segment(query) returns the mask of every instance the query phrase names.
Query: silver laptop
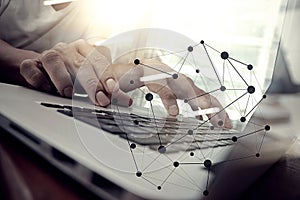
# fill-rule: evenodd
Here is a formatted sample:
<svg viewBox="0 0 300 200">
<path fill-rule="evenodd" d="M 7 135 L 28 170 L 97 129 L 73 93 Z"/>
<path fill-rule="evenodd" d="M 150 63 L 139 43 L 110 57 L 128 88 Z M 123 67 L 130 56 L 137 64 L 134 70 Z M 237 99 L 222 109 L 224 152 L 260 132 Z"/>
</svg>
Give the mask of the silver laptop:
<svg viewBox="0 0 300 200">
<path fill-rule="evenodd" d="M 270 122 L 263 120 L 263 110 L 258 109 L 261 101 L 267 101 L 266 86 L 257 74 L 254 66 L 238 59 L 226 51 L 220 51 L 205 41 L 194 42 L 182 35 L 167 30 L 157 29 L 143 29 L 128 32 L 112 38 L 103 44 L 111 48 L 114 62 L 129 58 L 144 57 L 151 58 L 156 57 L 173 68 L 175 72 L 179 71 L 192 77 L 196 84 L 219 99 L 232 121 L 233 129 L 225 129 L 221 121 L 217 126 L 210 123 L 213 116 L 223 110 L 213 110 L 210 118 L 204 118 L 207 110 L 193 111 L 186 106 L 188 99 L 184 99 L 178 102 L 181 111 L 179 116 L 175 118 L 166 117 L 160 100 L 153 94 L 151 100 L 146 97 L 149 92 L 144 88 L 131 92 L 134 102 L 133 106 L 126 108 L 113 104 L 108 108 L 102 108 L 92 105 L 84 93 L 79 89 L 74 91 L 73 99 L 65 99 L 55 95 L 47 94 L 22 87 L 4 84 L 0 84 L 0 118 L 2 127 L 61 170 L 104 199 L 121 199 L 129 196 L 144 199 L 236 199 L 247 187 L 285 152 L 293 136 L 283 135 L 272 129 Z M 147 33 L 147 41 L 141 46 L 129 46 L 124 43 L 130 43 L 131 39 Z M 145 79 L 175 78 L 171 75 L 165 78 L 160 72 L 155 76 L 141 77 Z M 109 183 L 119 192 L 112 192 L 104 186 L 103 182 Z M 259 120 L 252 117 L 255 110 Z M 204 115 L 202 120 L 197 119 L 197 115 Z"/>
</svg>

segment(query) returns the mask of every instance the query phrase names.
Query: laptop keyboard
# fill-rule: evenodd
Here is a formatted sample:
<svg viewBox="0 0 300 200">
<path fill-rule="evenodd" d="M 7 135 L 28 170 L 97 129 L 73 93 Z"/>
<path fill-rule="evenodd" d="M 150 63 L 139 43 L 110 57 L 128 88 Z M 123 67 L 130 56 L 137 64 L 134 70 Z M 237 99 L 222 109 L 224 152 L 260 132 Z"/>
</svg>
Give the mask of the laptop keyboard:
<svg viewBox="0 0 300 200">
<path fill-rule="evenodd" d="M 60 113 L 101 129 L 109 133 L 113 134 L 137 144 L 149 146 L 152 149 L 156 150 L 161 146 L 168 146 L 168 152 L 185 151 L 191 151 L 197 149 L 201 149 L 225 146 L 234 144 L 233 138 L 236 134 L 236 130 L 225 129 L 212 126 L 209 122 L 204 123 L 202 121 L 192 118 L 183 118 L 179 120 L 176 118 L 161 118 L 161 119 L 142 116 L 131 113 L 117 112 L 99 108 L 95 109 L 83 108 L 74 106 L 49 103 L 40 103 L 44 106 L 55 109 Z"/>
</svg>

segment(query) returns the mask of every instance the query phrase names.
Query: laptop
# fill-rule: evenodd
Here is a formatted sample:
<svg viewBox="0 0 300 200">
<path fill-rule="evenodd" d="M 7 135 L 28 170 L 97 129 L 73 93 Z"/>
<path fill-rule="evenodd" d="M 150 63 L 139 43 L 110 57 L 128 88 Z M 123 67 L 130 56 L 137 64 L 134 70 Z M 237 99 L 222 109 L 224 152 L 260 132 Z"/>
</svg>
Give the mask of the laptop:
<svg viewBox="0 0 300 200">
<path fill-rule="evenodd" d="M 145 87 L 130 93 L 135 103 L 130 108 L 119 106 L 116 102 L 107 108 L 93 106 L 80 88 L 75 90 L 72 99 L 67 99 L 51 94 L 47 94 L 27 88 L 0 83 L 0 115 L 1 127 L 38 153 L 59 169 L 76 180 L 103 199 L 121 199 L 128 192 L 132 197 L 146 199 L 235 199 L 286 151 L 295 136 L 282 134 L 272 128 L 271 121 L 263 121 L 263 111 L 259 109 L 260 102 L 268 100 L 261 82 L 256 76 L 252 65 L 239 60 L 226 51 L 220 51 L 204 41 L 194 42 L 182 35 L 168 30 L 156 29 L 143 29 L 126 32 L 103 43 L 111 48 L 114 62 L 120 62 L 125 58 L 134 61 L 138 58 L 157 58 L 173 67 L 173 71 L 165 77 L 159 72 L 154 76 L 144 76 L 143 80 L 174 79 L 174 72 L 181 72 L 190 76 L 202 88 L 211 93 L 220 101 L 232 120 L 233 129 L 224 128 L 222 121 L 216 125 L 211 123 L 214 116 L 224 110 L 220 109 L 191 111 L 187 104 L 188 98 L 178 101 L 180 113 L 176 118 L 166 116 L 160 100 Z M 128 48 L 123 43 L 147 33 L 147 41 L 141 46 L 132 45 Z M 108 183 L 119 192 L 111 192 L 103 183 Z M 254 111 L 259 118 L 252 117 Z M 197 115 L 202 115 L 203 119 L 198 119 Z M 210 111 L 210 117 L 204 117 Z M 203 66 L 199 71 L 198 66 Z"/>
</svg>

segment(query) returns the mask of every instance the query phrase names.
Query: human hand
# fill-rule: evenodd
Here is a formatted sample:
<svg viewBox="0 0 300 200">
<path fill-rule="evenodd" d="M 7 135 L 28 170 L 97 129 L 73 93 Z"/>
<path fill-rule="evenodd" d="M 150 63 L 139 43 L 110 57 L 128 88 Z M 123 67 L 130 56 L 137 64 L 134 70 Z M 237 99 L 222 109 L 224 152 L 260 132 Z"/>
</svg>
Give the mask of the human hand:
<svg viewBox="0 0 300 200">
<path fill-rule="evenodd" d="M 211 123 L 216 126 L 228 128 L 232 128 L 231 122 L 228 115 L 218 100 L 213 96 L 196 86 L 192 79 L 180 73 L 175 73 L 175 76 L 171 76 L 174 74 L 174 70 L 165 64 L 155 60 L 146 60 L 136 60 L 136 64 L 118 65 L 119 64 L 109 66 L 114 69 L 115 75 L 119 81 L 120 88 L 124 91 L 129 91 L 145 85 L 150 91 L 159 95 L 166 109 L 171 116 L 175 116 L 179 114 L 179 108 L 176 100 L 179 99 L 183 100 L 195 111 L 202 109 L 217 108 L 215 112 L 206 114 Z M 141 81 L 146 77 L 152 77 L 147 79 L 147 81 Z M 162 78 L 161 75 L 163 76 L 167 75 L 169 78 Z M 119 69 L 127 69 L 124 71 Z M 124 72 L 128 70 L 125 74 Z"/>
<path fill-rule="evenodd" d="M 193 110 L 198 110 L 198 106 L 202 109 L 218 107 L 220 111 L 216 114 L 208 114 L 207 116 L 213 124 L 218 124 L 220 120 L 224 123 L 224 127 L 230 128 L 231 124 L 228 116 L 217 99 L 196 86 L 191 79 L 182 74 L 178 74 L 177 79 L 167 78 L 144 82 L 139 79 L 142 77 L 157 74 L 157 71 L 145 66 L 151 66 L 165 72 L 173 71 L 170 67 L 160 62 L 153 60 L 147 60 L 143 61 L 144 65 L 128 64 L 112 64 L 109 50 L 104 47 L 95 48 L 82 40 L 79 40 L 69 44 L 60 43 L 53 48 L 42 53 L 40 57 L 36 59 L 29 59 L 22 62 L 20 69 L 22 74 L 29 84 L 36 88 L 46 90 L 50 90 L 50 83 L 46 76 L 48 76 L 60 94 L 66 97 L 72 97 L 73 89 L 73 82 L 72 78 L 76 77 L 79 82 L 85 90 L 93 103 L 102 106 L 106 106 L 110 104 L 112 94 L 118 98 L 118 105 L 129 106 L 132 104 L 132 99 L 125 92 L 138 88 L 145 85 L 149 90 L 158 94 L 169 114 L 174 116 L 178 115 L 179 111 L 176 99 L 190 99 L 192 99 L 187 102 Z M 135 84 L 128 84 L 131 80 Z M 192 100 L 194 96 L 200 96 Z"/>
<path fill-rule="evenodd" d="M 89 96 L 89 97 L 94 104 L 102 106 L 106 106 L 110 104 L 110 96 L 112 92 L 117 93 L 119 97 L 129 104 L 131 104 L 131 98 L 120 89 L 118 83 L 109 67 L 111 64 L 111 59 L 109 50 L 104 47 L 95 48 L 83 40 L 78 40 L 69 44 L 61 43 L 58 44 L 51 49 L 43 52 L 37 59 L 27 59 L 22 62 L 20 68 L 20 72 L 27 82 L 35 88 L 47 91 L 51 90 L 50 82 L 52 82 L 60 94 L 61 95 L 67 97 L 72 97 L 73 89 L 73 79 L 76 77 Z"/>
</svg>

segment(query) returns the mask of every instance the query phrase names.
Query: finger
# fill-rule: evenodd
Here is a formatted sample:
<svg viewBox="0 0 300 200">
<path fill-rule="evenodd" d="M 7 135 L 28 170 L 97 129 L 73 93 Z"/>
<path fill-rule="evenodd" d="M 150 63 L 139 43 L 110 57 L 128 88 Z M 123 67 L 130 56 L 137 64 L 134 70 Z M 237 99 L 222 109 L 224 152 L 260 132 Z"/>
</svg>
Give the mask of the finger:
<svg viewBox="0 0 300 200">
<path fill-rule="evenodd" d="M 128 106 L 132 101 L 129 95 L 120 90 L 120 87 L 118 81 L 115 77 L 113 67 L 107 59 L 106 57 L 96 50 L 93 50 L 87 58 L 89 62 L 90 62 L 94 69 L 95 73 L 103 86 L 106 93 L 110 96 L 117 96 L 118 101 L 118 105 L 124 105 Z"/>
<path fill-rule="evenodd" d="M 90 63 L 86 60 L 83 64 L 79 69 L 77 73 L 77 78 L 84 89 L 87 93 L 89 97 L 94 104 L 99 105 L 104 107 L 110 104 L 110 100 L 106 94 L 105 95 L 104 89 L 101 83 L 95 73 Z"/>
<path fill-rule="evenodd" d="M 198 96 L 197 101 L 198 104 L 200 108 L 205 109 L 217 107 L 219 111 L 218 111 L 215 113 L 207 114 L 207 116 L 212 124 L 219 127 L 231 128 L 232 127 L 231 122 L 228 115 L 225 110 L 217 99 L 213 96 L 205 92 L 196 86 L 194 84 L 194 90 L 196 95 Z"/>
<path fill-rule="evenodd" d="M 87 70 L 82 69 L 88 74 L 90 85 L 95 85 L 95 74 L 100 83 L 97 84 L 97 86 L 100 91 L 97 91 L 96 98 L 98 102 L 101 106 L 107 106 L 110 102 L 107 96 L 114 96 L 114 100 L 116 100 L 118 105 L 126 106 L 130 106 L 132 103 L 132 99 L 127 94 L 120 90 L 119 85 L 110 66 L 111 64 L 111 59 L 109 50 L 105 47 L 100 47 L 94 48 L 83 40 L 78 40 L 75 45 L 79 53 L 83 56 L 87 58 L 89 65 L 93 67 L 93 71 L 87 65 Z M 90 93 L 91 89 L 88 89 Z"/>
<path fill-rule="evenodd" d="M 119 86 L 117 82 L 114 78 L 114 76 L 112 70 L 111 71 L 109 67 L 111 64 L 111 59 L 109 50 L 105 47 L 101 46 L 95 48 L 83 40 L 78 40 L 75 44 L 77 51 L 84 57 L 86 57 L 93 67 L 98 78 L 102 83 L 106 91 L 110 94 L 118 90 Z"/>
<path fill-rule="evenodd" d="M 27 82 L 35 88 L 40 89 L 46 91 L 50 91 L 51 89 L 49 82 L 46 77 L 39 68 L 38 66 L 40 65 L 36 60 L 28 59 L 27 59 L 23 61 L 20 66 L 20 72 Z"/>
<path fill-rule="evenodd" d="M 77 50 L 82 56 L 87 57 L 88 57 L 91 52 L 96 50 L 99 54 L 103 55 L 110 64 L 111 64 L 111 56 L 110 51 L 107 47 L 101 46 L 96 46 L 96 47 L 91 45 L 84 40 L 81 39 L 76 41 L 73 44 Z"/>
<path fill-rule="evenodd" d="M 221 110 L 216 113 L 212 114 L 207 114 L 208 117 L 212 123 L 213 124 L 220 127 L 228 128 L 232 128 L 232 124 L 230 119 L 227 113 L 220 103 L 214 96 L 209 96 L 211 97 L 212 107 L 217 107 Z"/>
<path fill-rule="evenodd" d="M 101 82 L 107 92 L 110 94 L 118 90 L 119 90 L 119 86 L 116 80 L 115 80 L 113 72 L 110 67 L 111 63 L 109 62 L 105 56 L 96 50 L 93 50 L 88 56 L 87 58 L 93 67 L 96 74 L 98 78 Z"/>
<path fill-rule="evenodd" d="M 121 90 L 127 92 L 141 87 L 144 86 L 144 83 L 140 81 L 140 78 L 143 77 L 143 69 L 141 66 L 137 66 L 130 64 L 114 64 L 112 65 L 111 65 L 113 72 L 114 70 L 115 77 L 117 77 L 119 84 Z"/>
<path fill-rule="evenodd" d="M 121 90 L 119 90 L 117 91 L 112 94 L 112 99 L 111 97 L 112 104 L 115 104 L 121 106 L 127 107 L 132 105 L 133 101 L 130 96 L 129 96 Z"/>
<path fill-rule="evenodd" d="M 199 108 L 196 100 L 192 99 L 193 100 L 189 100 L 188 103 L 193 111 L 199 111 Z M 195 117 L 200 120 L 203 120 L 203 116 L 199 114 L 196 114 Z"/>
<path fill-rule="evenodd" d="M 157 93 L 160 97 L 165 107 L 170 115 L 175 116 L 179 114 L 179 109 L 177 104 L 176 97 L 172 91 L 166 86 L 163 86 L 159 84 L 153 83 L 147 83 L 146 85 L 149 89 L 151 91 Z"/>
<path fill-rule="evenodd" d="M 47 73 L 55 86 L 61 95 L 67 97 L 72 97 L 73 89 L 73 83 L 70 75 L 64 63 L 63 59 L 57 51 L 53 50 L 48 50 L 43 53 L 41 59 L 42 64 Z"/>
</svg>

